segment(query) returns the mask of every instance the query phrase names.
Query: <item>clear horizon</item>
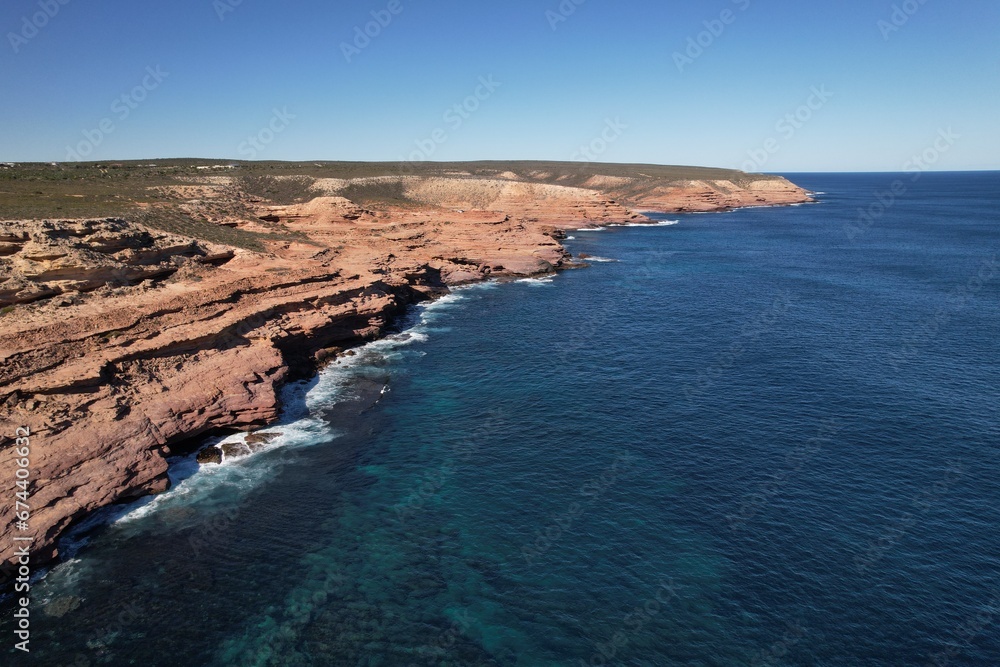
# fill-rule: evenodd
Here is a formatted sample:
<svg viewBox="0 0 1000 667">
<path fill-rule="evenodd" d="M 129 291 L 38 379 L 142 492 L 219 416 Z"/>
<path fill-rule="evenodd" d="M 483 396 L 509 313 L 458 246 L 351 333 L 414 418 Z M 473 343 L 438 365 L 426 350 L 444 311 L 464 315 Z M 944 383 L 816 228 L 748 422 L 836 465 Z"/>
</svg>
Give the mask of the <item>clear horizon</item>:
<svg viewBox="0 0 1000 667">
<path fill-rule="evenodd" d="M 315 163 L 334 163 L 341 162 L 365 164 L 399 164 L 395 161 L 381 160 L 332 160 L 323 158 L 278 160 L 246 160 L 201 156 L 147 157 L 123 158 L 109 157 L 102 160 L 82 160 L 79 164 L 98 164 L 106 162 L 116 162 L 190 160 L 257 164 L 280 163 L 292 164 Z M 854 174 L 913 174 L 904 170 L 871 170 L 867 171 L 847 170 L 827 170 L 823 171 L 801 170 L 770 171 L 752 172 L 767 175 L 787 176 L 791 175 Z M 424 164 L 476 163 L 481 162 L 528 162 L 551 163 L 560 161 L 541 158 L 528 160 L 497 160 L 488 158 L 467 160 L 447 161 L 426 160 Z M 954 169 L 922 169 L 920 173 L 979 173 L 1000 172 L 1000 168 L 967 169 L 958 168 Z M 620 162 L 598 161 L 591 164 L 628 165 L 626 164 L 675 167 L 701 167 L 716 168 L 712 165 Z M 30 164 L 46 165 L 51 164 L 75 164 L 75 161 L 0 160 L 0 164 L 7 163 L 23 165 Z M 723 170 L 728 167 L 718 167 Z M 569 163 L 573 161 L 563 161 Z"/>
<path fill-rule="evenodd" d="M 994 120 L 1000 107 L 1000 44 L 996 41 L 1000 6 L 981 0 L 949 4 L 925 0 L 848 0 L 840 5 L 805 8 L 788 0 L 722 0 L 698 7 L 665 7 L 646 0 L 613 6 L 592 0 L 515 1 L 472 6 L 449 0 L 429 6 L 402 0 L 379 0 L 334 7 L 310 0 L 294 8 L 261 0 L 183 0 L 167 5 L 139 5 L 113 0 L 96 7 L 68 0 L 15 0 L 0 9 L 0 82 L 16 102 L 0 111 L 5 131 L 0 161 L 27 162 L 175 159 L 192 156 L 223 160 L 424 161 L 533 160 L 699 165 L 770 173 L 964 171 L 1000 170 L 1000 133 Z"/>
</svg>

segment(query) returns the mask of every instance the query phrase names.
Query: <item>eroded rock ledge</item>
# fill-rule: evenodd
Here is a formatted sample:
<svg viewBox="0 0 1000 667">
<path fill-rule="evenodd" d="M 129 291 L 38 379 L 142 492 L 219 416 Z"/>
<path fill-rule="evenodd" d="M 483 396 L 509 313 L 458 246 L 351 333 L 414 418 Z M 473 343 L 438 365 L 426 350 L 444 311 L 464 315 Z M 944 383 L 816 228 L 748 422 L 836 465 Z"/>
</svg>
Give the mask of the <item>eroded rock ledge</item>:
<svg viewBox="0 0 1000 667">
<path fill-rule="evenodd" d="M 260 206 L 257 219 L 280 224 L 298 240 L 271 242 L 261 253 L 156 231 L 125 219 L 16 221 L 0 222 L 0 388 L 0 487 L 14 490 L 16 427 L 31 428 L 31 522 L 34 566 L 56 557 L 58 536 L 96 509 L 167 489 L 167 457 L 184 450 L 193 438 L 221 430 L 249 430 L 275 421 L 280 411 L 278 388 L 292 377 L 310 374 L 332 348 L 345 348 L 380 336 L 407 305 L 446 292 L 449 286 L 496 277 L 522 277 L 557 271 L 570 259 L 559 242 L 564 228 L 647 221 L 637 210 L 706 210 L 808 201 L 807 193 L 784 180 L 654 182 L 598 177 L 574 186 L 518 180 L 517 174 L 490 178 L 400 178 L 415 205 L 368 209 L 340 195 L 348 182 L 326 183 L 326 194 L 294 206 Z M 9 574 L 14 555 L 14 503 L 0 504 L 0 562 Z M 232 223 L 252 230 L 254 219 Z"/>
</svg>

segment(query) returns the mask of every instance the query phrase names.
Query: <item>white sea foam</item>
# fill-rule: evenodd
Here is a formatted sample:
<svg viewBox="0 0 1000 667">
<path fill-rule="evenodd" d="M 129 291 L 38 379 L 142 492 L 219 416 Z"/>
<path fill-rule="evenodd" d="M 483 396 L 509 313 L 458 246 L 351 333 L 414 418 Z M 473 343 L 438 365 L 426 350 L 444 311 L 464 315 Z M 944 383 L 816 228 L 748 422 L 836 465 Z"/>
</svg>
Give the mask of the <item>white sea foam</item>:
<svg viewBox="0 0 1000 667">
<path fill-rule="evenodd" d="M 609 228 L 605 226 L 598 226 L 600 227 L 580 228 L 574 231 L 581 232 L 596 232 L 605 231 Z"/>
<path fill-rule="evenodd" d="M 589 256 L 582 260 L 587 262 L 608 263 L 612 263 L 619 262 L 620 260 L 609 258 L 600 257 L 594 256 Z"/>
<path fill-rule="evenodd" d="M 644 227 L 667 226 L 675 225 L 679 223 L 679 220 L 667 220 L 663 221 L 656 221 L 644 223 L 627 223 L 613 224 L 608 226 L 615 227 Z"/>
<path fill-rule="evenodd" d="M 95 513 L 61 540 L 61 549 L 69 559 L 87 543 L 89 533 L 97 526 L 110 523 L 127 530 L 134 523 L 159 511 L 195 504 L 210 510 L 213 506 L 229 506 L 266 479 L 278 473 L 283 459 L 263 456 L 278 449 L 307 447 L 336 440 L 342 434 L 316 415 L 342 398 L 354 380 L 376 365 L 382 372 L 386 362 L 400 359 L 409 347 L 428 341 L 431 333 L 444 330 L 430 325 L 449 310 L 478 291 L 495 289 L 495 281 L 455 289 L 439 299 L 416 306 L 404 320 L 400 331 L 356 348 L 353 355 L 341 357 L 311 380 L 293 383 L 282 388 L 281 400 L 284 410 L 279 422 L 256 433 L 274 435 L 273 439 L 246 456 L 224 457 L 222 464 L 203 466 L 196 461 L 197 454 L 170 459 L 168 473 L 172 486 L 166 493 L 144 498 L 128 505 L 106 508 Z M 206 444 L 217 445 L 245 443 L 246 434 L 241 433 L 215 439 Z M 387 384 L 381 391 L 382 396 L 390 390 Z"/>
<path fill-rule="evenodd" d="M 567 240 L 576 240 L 576 237 L 574 236 L 568 236 L 564 239 Z"/>
<path fill-rule="evenodd" d="M 141 534 L 156 526 L 139 520 L 161 513 L 162 521 L 169 521 L 172 525 L 202 521 L 206 513 L 229 511 L 238 506 L 242 498 L 265 480 L 278 474 L 288 459 L 274 453 L 278 449 L 307 447 L 330 442 L 343 434 L 317 415 L 341 399 L 350 388 L 354 379 L 377 367 L 380 373 L 391 373 L 392 367 L 385 364 L 408 355 L 425 355 L 412 347 L 427 341 L 432 333 L 448 329 L 430 326 L 462 301 L 498 287 L 497 280 L 454 288 L 447 296 L 415 306 L 401 323 L 400 332 L 355 348 L 355 355 L 342 357 L 309 380 L 286 385 L 282 390 L 283 413 L 279 422 L 257 432 L 277 434 L 275 438 L 252 454 L 224 460 L 221 465 L 201 466 L 196 454 L 170 459 L 168 473 L 172 486 L 166 493 L 99 510 L 60 539 L 61 562 L 51 572 L 43 569 L 35 573 L 35 577 L 52 576 L 58 579 L 57 591 L 71 590 L 77 580 L 86 578 L 94 567 L 92 561 L 74 557 L 87 544 L 94 529 L 111 523 L 118 532 Z M 205 443 L 214 445 L 244 441 L 246 434 L 236 434 Z M 380 391 L 383 396 L 392 389 L 386 384 Z M 200 509 L 197 513 L 184 509 L 195 505 Z"/>
<path fill-rule="evenodd" d="M 232 458 L 224 457 L 221 465 L 202 466 L 196 462 L 196 455 L 171 460 L 168 474 L 171 481 L 171 490 L 132 505 L 128 513 L 112 519 L 112 523 L 123 527 L 159 511 L 196 504 L 203 508 L 229 506 L 266 480 L 274 476 L 280 471 L 283 461 L 272 457 L 262 460 L 264 454 L 278 449 L 307 447 L 329 442 L 342 435 L 324 421 L 311 416 L 296 419 L 295 415 L 330 404 L 341 391 L 341 387 L 321 387 L 317 385 L 307 395 L 306 406 L 287 403 L 290 407 L 281 422 L 257 433 L 277 433 L 277 437 L 250 455 Z M 237 434 L 216 440 L 216 444 L 241 443 L 246 435 Z"/>
<path fill-rule="evenodd" d="M 537 287 L 552 285 L 553 283 L 553 276 L 543 276 L 545 277 L 525 278 L 517 280 L 515 282 Z"/>
<path fill-rule="evenodd" d="M 264 455 L 277 449 L 309 447 L 334 440 L 342 435 L 324 420 L 316 416 L 342 398 L 356 378 L 378 367 L 381 372 L 392 371 L 384 365 L 402 358 L 412 346 L 428 342 L 431 332 L 447 330 L 430 326 L 449 310 L 479 291 L 496 288 L 495 281 L 455 289 L 439 299 L 415 306 L 403 321 L 400 331 L 356 348 L 354 355 L 342 356 L 311 380 L 290 384 L 282 389 L 283 414 L 279 422 L 256 433 L 274 435 L 274 439 L 247 456 L 224 457 L 221 465 L 198 465 L 195 455 L 170 460 L 171 489 L 165 493 L 138 501 L 113 515 L 95 516 L 91 526 L 111 522 L 122 527 L 161 510 L 195 504 L 209 509 L 214 505 L 230 505 L 265 480 L 277 474 L 282 464 L 282 458 Z M 217 439 L 209 444 L 217 445 L 245 443 L 246 435 L 241 433 Z M 384 396 L 390 389 L 386 384 L 380 392 Z"/>
</svg>

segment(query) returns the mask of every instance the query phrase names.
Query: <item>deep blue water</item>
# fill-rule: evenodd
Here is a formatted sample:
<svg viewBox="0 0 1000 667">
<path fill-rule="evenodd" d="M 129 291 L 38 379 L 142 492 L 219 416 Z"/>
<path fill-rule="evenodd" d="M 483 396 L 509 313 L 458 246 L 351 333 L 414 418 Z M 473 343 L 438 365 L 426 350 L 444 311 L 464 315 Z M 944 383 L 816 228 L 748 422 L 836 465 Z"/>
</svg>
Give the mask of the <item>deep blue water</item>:
<svg viewBox="0 0 1000 667">
<path fill-rule="evenodd" d="M 248 459 L 186 478 L 175 490 L 93 535 L 77 556 L 37 585 L 32 660 L 7 653 L 13 664 L 204 665 L 631 665 L 990 666 L 1000 664 L 1000 405 L 1000 173 L 903 175 L 792 175 L 793 181 L 822 193 L 819 205 L 665 217 L 677 225 L 574 232 L 568 248 L 609 260 L 547 280 L 475 287 L 415 313 L 408 335 L 368 348 L 350 367 L 331 367 L 293 405 L 276 447 Z M 391 388 L 372 409 L 336 412 L 360 375 Z M 906 191 L 868 221 L 859 218 L 899 177 Z"/>
</svg>

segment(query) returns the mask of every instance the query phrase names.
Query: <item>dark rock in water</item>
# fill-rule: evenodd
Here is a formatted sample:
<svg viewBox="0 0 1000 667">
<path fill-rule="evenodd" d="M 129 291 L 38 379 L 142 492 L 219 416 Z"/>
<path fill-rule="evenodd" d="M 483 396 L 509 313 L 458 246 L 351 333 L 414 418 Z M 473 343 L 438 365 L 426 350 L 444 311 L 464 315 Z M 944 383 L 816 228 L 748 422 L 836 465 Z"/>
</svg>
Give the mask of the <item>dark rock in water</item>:
<svg viewBox="0 0 1000 667">
<path fill-rule="evenodd" d="M 592 256 L 587 253 L 579 253 L 577 256 L 578 258 L 583 260 L 588 259 Z"/>
<path fill-rule="evenodd" d="M 218 446 L 222 454 L 227 458 L 242 457 L 247 456 L 260 450 L 283 434 L 279 432 L 270 432 L 264 433 L 258 432 L 249 434 L 241 441 L 224 443 Z"/>
<path fill-rule="evenodd" d="M 259 432 L 250 434 L 245 437 L 245 441 L 252 451 L 256 451 L 261 447 L 260 446 L 268 444 L 282 435 L 282 433 L 277 432 L 262 433 Z M 255 444 L 259 446 L 255 449 L 254 448 Z"/>
<path fill-rule="evenodd" d="M 212 446 L 204 449 L 199 452 L 196 459 L 199 464 L 222 464 L 222 452 L 217 446 Z"/>
<path fill-rule="evenodd" d="M 253 453 L 249 446 L 243 442 L 232 442 L 230 443 L 222 443 L 219 447 L 226 458 L 233 458 L 247 456 Z"/>
<path fill-rule="evenodd" d="M 333 359 L 340 355 L 342 352 L 342 348 L 336 347 L 329 348 L 325 348 L 318 351 L 313 355 L 317 363 L 323 363 Z"/>
</svg>

